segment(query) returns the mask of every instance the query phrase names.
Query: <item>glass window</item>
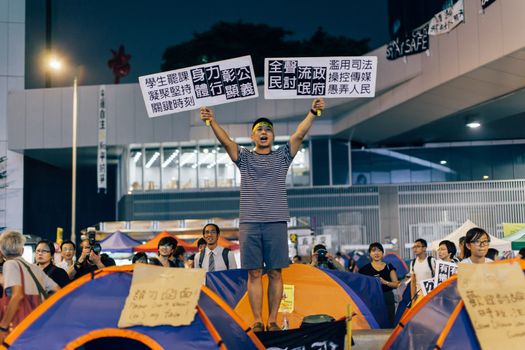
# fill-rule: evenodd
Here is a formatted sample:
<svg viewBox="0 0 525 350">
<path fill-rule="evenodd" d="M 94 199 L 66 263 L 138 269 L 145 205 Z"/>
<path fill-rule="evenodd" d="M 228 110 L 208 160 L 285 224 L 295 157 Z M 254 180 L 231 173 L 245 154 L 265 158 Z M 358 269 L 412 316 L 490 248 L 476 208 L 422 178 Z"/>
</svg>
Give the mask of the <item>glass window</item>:
<svg viewBox="0 0 525 350">
<path fill-rule="evenodd" d="M 160 149 L 156 148 L 150 149 L 145 149 L 144 170 L 144 187 L 146 191 L 156 190 L 160 189 L 160 171 L 161 167 L 160 160 Z"/>
<path fill-rule="evenodd" d="M 179 157 L 180 149 L 173 147 L 163 148 L 163 161 L 162 165 L 163 177 L 163 189 L 179 189 Z"/>
<path fill-rule="evenodd" d="M 199 188 L 212 188 L 216 187 L 215 175 L 216 161 L 216 151 L 214 146 L 201 146 L 199 149 L 199 155 L 198 159 L 199 167 Z"/>
<path fill-rule="evenodd" d="M 316 186 L 329 185 L 329 165 L 330 167 L 329 158 L 329 148 L 328 139 L 312 139 L 312 157 L 313 185 Z"/>
<path fill-rule="evenodd" d="M 308 143 L 303 143 L 301 147 L 297 153 L 292 163 L 291 167 L 293 186 L 310 186 L 310 157 L 309 153 Z"/>
<path fill-rule="evenodd" d="M 331 158 L 332 172 L 332 185 L 345 185 L 349 184 L 349 168 L 348 141 L 339 139 L 331 139 L 331 152 L 332 160 Z"/>
<path fill-rule="evenodd" d="M 214 149 L 217 153 L 217 187 L 234 187 L 235 183 L 235 171 L 237 168 L 235 164 L 233 163 L 223 147 L 219 146 Z"/>
<path fill-rule="evenodd" d="M 197 149 L 194 147 L 184 147 L 181 149 L 180 162 L 180 189 L 197 188 Z"/>
<path fill-rule="evenodd" d="M 143 187 L 142 184 L 142 158 L 143 154 L 141 149 L 134 149 L 130 150 L 128 162 L 129 162 L 129 192 L 137 191 L 141 191 Z"/>
</svg>

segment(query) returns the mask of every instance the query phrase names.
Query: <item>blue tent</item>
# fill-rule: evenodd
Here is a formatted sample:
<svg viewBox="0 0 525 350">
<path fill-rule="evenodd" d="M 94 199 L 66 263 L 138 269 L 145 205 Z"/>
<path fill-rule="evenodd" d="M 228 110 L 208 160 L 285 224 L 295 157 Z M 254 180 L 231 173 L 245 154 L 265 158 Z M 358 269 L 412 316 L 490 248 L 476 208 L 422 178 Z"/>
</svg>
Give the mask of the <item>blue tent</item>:
<svg viewBox="0 0 525 350">
<path fill-rule="evenodd" d="M 146 348 L 155 349 L 220 349 L 255 350 L 264 348 L 256 336 L 224 302 L 206 287 L 202 287 L 195 318 L 191 325 L 178 327 L 166 326 L 147 327 L 143 326 L 136 326 L 124 329 L 117 328 L 118 320 L 128 294 L 132 278 L 133 265 L 117 267 L 110 267 L 97 271 L 93 279 L 87 275 L 71 283 L 47 300 L 29 315 L 5 340 L 10 349 L 33 349 L 42 348 L 43 344 L 48 348 L 64 349 L 89 348 L 94 342 L 117 339 L 117 343 L 128 343 L 131 339 Z"/>
<path fill-rule="evenodd" d="M 141 244 L 141 242 L 136 241 L 131 238 L 125 234 L 119 231 L 117 231 L 112 234 L 100 242 L 101 248 L 102 246 L 102 251 L 118 252 L 127 253 L 127 252 L 131 253 L 134 247 Z"/>
<path fill-rule="evenodd" d="M 390 253 L 386 253 L 383 257 L 383 261 L 386 263 L 390 263 L 395 267 L 397 275 L 399 280 L 403 279 L 408 273 L 409 269 L 407 265 L 401 258 L 398 254 L 393 252 L 388 252 Z"/>
<path fill-rule="evenodd" d="M 480 346 L 463 301 L 457 289 L 457 276 L 455 275 L 439 285 L 420 301 L 403 316 L 390 337 L 383 347 L 383 350 L 437 349 L 480 350 Z M 525 262 L 521 262 L 521 266 L 525 271 Z"/>
</svg>

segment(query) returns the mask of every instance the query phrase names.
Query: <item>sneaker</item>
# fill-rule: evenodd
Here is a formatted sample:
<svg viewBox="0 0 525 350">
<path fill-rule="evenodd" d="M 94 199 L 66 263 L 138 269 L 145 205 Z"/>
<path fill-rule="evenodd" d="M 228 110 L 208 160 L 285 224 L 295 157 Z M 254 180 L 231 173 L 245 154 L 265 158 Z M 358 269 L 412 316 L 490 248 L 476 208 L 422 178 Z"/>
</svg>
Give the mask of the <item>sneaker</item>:
<svg viewBox="0 0 525 350">
<path fill-rule="evenodd" d="M 271 331 L 269 332 L 276 331 L 280 331 L 282 330 L 277 323 L 273 322 L 272 322 L 270 323 L 269 323 L 267 327 L 267 331 Z"/>
<path fill-rule="evenodd" d="M 252 325 L 252 330 L 255 332 L 264 332 L 264 326 L 262 322 L 257 322 Z"/>
</svg>

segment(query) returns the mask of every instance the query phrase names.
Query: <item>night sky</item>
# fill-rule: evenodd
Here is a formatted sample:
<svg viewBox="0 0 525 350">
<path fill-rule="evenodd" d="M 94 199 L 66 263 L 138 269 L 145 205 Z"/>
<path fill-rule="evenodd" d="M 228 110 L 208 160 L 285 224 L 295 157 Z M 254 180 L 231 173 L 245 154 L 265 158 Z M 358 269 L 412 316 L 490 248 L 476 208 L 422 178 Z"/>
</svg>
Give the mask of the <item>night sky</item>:
<svg viewBox="0 0 525 350">
<path fill-rule="evenodd" d="M 379 47 L 388 41 L 387 0 L 370 0 L 366 1 L 350 0 L 335 0 L 323 2 L 310 0 L 276 0 L 254 1 L 226 0 L 221 1 L 133 0 L 115 2 L 104 0 L 53 0 L 52 41 L 53 48 L 64 55 L 71 64 L 82 67 L 81 85 L 108 84 L 113 83 L 113 76 L 106 62 L 111 56 L 110 48 L 116 50 L 121 43 L 132 56 L 130 74 L 122 79 L 122 83 L 136 83 L 138 76 L 160 71 L 163 51 L 168 47 L 191 39 L 194 32 L 203 32 L 219 21 L 256 23 L 282 27 L 295 33 L 287 39 L 302 39 L 310 37 L 319 25 L 332 35 L 341 35 L 356 39 L 370 38 L 370 48 Z M 41 88 L 44 84 L 42 64 L 39 60 L 45 48 L 45 0 L 26 0 L 26 88 Z M 52 86 L 70 85 L 71 77 L 53 78 Z"/>
</svg>

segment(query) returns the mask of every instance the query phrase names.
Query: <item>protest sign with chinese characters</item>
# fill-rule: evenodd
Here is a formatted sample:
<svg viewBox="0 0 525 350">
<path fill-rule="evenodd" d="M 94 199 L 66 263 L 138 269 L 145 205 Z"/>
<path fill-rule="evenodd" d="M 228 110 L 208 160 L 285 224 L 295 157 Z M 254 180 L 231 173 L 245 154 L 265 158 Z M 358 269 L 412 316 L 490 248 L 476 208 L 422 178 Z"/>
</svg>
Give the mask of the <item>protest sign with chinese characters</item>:
<svg viewBox="0 0 525 350">
<path fill-rule="evenodd" d="M 419 282 L 419 283 L 421 290 L 423 296 L 425 296 L 431 291 L 435 288 L 436 284 L 435 285 L 435 280 L 434 278 L 430 278 L 430 279 L 423 280 Z"/>
<path fill-rule="evenodd" d="M 435 286 L 436 286 L 443 282 L 449 278 L 453 275 L 457 273 L 457 265 L 454 263 L 450 263 L 443 261 L 440 260 L 436 261 Z"/>
<path fill-rule="evenodd" d="M 295 293 L 294 285 L 284 284 L 283 287 L 283 297 L 280 304 L 278 312 L 282 312 L 291 313 L 294 311 L 294 291 Z"/>
<path fill-rule="evenodd" d="M 519 264 L 512 263 L 492 264 L 459 264 L 458 271 L 458 290 L 462 298 L 482 349 L 517 349 L 522 347 L 525 341 L 525 277 Z"/>
<path fill-rule="evenodd" d="M 357 97 L 375 97 L 377 62 L 377 56 L 365 56 L 361 57 L 330 57 L 308 58 L 265 58 L 265 99 L 308 98 L 317 97 L 334 98 Z"/>
<path fill-rule="evenodd" d="M 197 312 L 196 308 L 200 293 L 200 290 L 205 278 L 206 271 L 199 269 L 175 269 L 141 264 L 135 266 L 130 291 L 119 319 L 118 327 L 122 328 L 138 325 L 151 326 L 168 325 L 175 326 L 191 324 Z"/>
<path fill-rule="evenodd" d="M 250 55 L 237 58 L 164 72 L 139 77 L 139 83 L 143 96 L 149 118 L 196 109 L 203 106 L 210 106 L 258 97 L 258 92 L 252 63 Z"/>
</svg>

